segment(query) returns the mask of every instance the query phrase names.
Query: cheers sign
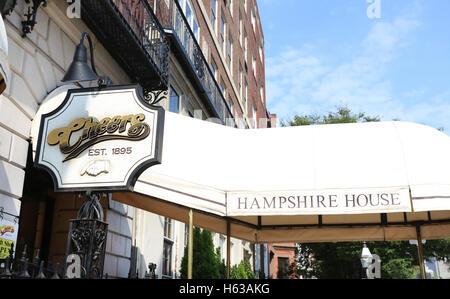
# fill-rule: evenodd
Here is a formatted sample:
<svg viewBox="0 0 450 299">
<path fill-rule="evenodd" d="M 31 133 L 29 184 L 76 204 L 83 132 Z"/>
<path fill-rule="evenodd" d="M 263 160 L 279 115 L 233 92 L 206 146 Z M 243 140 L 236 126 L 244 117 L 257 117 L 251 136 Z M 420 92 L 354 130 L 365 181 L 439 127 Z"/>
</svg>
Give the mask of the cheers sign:
<svg viewBox="0 0 450 299">
<path fill-rule="evenodd" d="M 59 107 L 46 114 L 42 113 L 38 142 L 36 149 L 35 166 L 46 170 L 52 176 L 56 191 L 75 191 L 132 190 L 137 179 L 144 170 L 162 162 L 162 142 L 164 123 L 164 108 L 153 106 L 146 102 L 140 86 L 116 86 L 99 89 L 73 89 L 68 91 L 64 101 L 52 103 L 52 99 L 47 100 L 47 106 Z"/>
<path fill-rule="evenodd" d="M 68 155 L 62 162 L 65 162 L 78 157 L 82 153 L 94 145 L 103 142 L 113 140 L 118 140 L 139 141 L 147 138 L 150 134 L 150 126 L 143 122 L 145 119 L 145 115 L 141 113 L 140 114 L 123 116 L 116 116 L 112 118 L 107 117 L 98 122 L 94 121 L 93 118 L 80 118 L 73 121 L 66 127 L 53 130 L 47 137 L 47 143 L 52 146 L 59 145 L 60 150 L 63 154 Z M 70 140 L 73 133 L 82 130 L 82 134 L 75 143 L 70 144 Z M 127 135 L 120 135 L 126 131 Z"/>
</svg>

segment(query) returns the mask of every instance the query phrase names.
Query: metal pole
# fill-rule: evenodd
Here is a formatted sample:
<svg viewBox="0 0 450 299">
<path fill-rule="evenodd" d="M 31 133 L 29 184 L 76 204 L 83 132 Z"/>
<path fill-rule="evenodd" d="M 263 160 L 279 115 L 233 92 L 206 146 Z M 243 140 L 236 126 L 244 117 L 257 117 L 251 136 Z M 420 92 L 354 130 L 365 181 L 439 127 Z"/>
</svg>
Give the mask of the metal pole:
<svg viewBox="0 0 450 299">
<path fill-rule="evenodd" d="M 420 268 L 421 277 L 422 279 L 426 279 L 425 265 L 424 262 L 423 252 L 422 239 L 420 230 L 420 226 L 418 226 L 416 227 L 418 246 L 418 252 L 419 256 Z"/>
<path fill-rule="evenodd" d="M 264 255 L 265 251 L 264 244 L 260 244 L 260 275 L 259 279 L 265 279 L 265 257 Z"/>
<path fill-rule="evenodd" d="M 193 273 L 193 240 L 194 236 L 193 227 L 193 211 L 194 210 L 190 209 L 189 214 L 189 233 L 188 252 L 188 279 L 192 279 Z"/>
<path fill-rule="evenodd" d="M 230 279 L 231 263 L 231 225 L 229 219 L 227 222 L 227 279 Z"/>
</svg>

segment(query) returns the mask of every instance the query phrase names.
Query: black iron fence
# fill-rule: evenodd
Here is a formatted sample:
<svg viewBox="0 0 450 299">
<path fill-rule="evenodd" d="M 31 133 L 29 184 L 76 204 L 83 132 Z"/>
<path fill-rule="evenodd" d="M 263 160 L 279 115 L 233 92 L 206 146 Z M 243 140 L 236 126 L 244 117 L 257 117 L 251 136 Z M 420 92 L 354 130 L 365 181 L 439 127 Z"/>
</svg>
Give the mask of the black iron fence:
<svg viewBox="0 0 450 299">
<path fill-rule="evenodd" d="M 12 244 L 9 255 L 6 259 L 0 259 L 0 279 L 60 279 L 64 277 L 62 274 L 62 270 L 59 263 L 54 264 L 52 260 L 46 261 L 40 259 L 38 249 L 36 256 L 31 260 L 29 259 L 26 244 L 24 247 L 20 255 L 15 255 Z"/>
<path fill-rule="evenodd" d="M 40 258 L 40 250 L 38 249 L 35 257 L 30 260 L 27 245 L 24 245 L 21 253 L 15 254 L 12 244 L 8 257 L 4 259 L 0 259 L 0 279 L 71 279 L 64 271 L 64 266 L 59 263 L 55 263 L 51 257 L 46 261 Z M 157 265 L 153 263 L 149 263 L 148 267 L 148 271 L 145 272 L 143 279 L 159 279 L 155 272 L 156 272 Z M 130 268 L 129 277 L 131 279 L 139 279 L 137 273 Z M 99 279 L 110 279 L 108 273 L 95 278 Z"/>
<path fill-rule="evenodd" d="M 0 259 L 0 279 L 75 279 L 79 278 L 84 279 L 109 279 L 108 274 L 103 274 L 106 249 L 106 244 L 108 229 L 108 225 L 104 220 L 103 208 L 100 202 L 101 195 L 97 193 L 88 191 L 86 194 L 86 200 L 78 212 L 77 219 L 70 220 L 69 231 L 67 241 L 67 245 L 64 263 L 61 268 L 59 263 L 54 264 L 51 258 L 45 261 L 41 258 L 39 248 L 36 252 L 36 256 L 30 260 L 27 245 L 23 245 L 22 254 L 16 254 L 14 250 L 14 243 L 12 243 L 7 256 L 5 259 Z M 150 263 L 148 266 L 149 271 L 145 273 L 144 279 L 156 279 L 156 264 Z M 129 278 L 136 279 L 139 277 L 134 263 L 130 263 Z"/>
</svg>

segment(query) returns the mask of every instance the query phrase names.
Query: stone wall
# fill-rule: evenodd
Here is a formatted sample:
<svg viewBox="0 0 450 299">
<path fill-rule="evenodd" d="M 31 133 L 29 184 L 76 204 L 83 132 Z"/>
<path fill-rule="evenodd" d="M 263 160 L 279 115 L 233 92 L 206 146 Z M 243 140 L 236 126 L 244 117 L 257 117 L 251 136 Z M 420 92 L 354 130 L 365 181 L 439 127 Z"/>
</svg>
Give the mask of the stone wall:
<svg viewBox="0 0 450 299">
<path fill-rule="evenodd" d="M 26 37 L 22 38 L 22 19 L 27 6 L 24 0 L 18 0 L 15 8 L 11 15 L 7 16 L 4 21 L 8 39 L 8 58 L 11 72 L 9 86 L 0 97 L 0 205 L 6 212 L 20 217 L 21 201 L 23 194 L 25 172 L 29 150 L 31 124 L 40 105 L 51 91 L 62 85 L 61 81 L 73 58 L 74 51 L 83 31 L 91 32 L 80 19 L 69 19 L 66 15 L 66 1 L 49 1 L 47 7 L 39 9 L 34 30 Z M 117 84 L 130 84 L 130 79 L 91 33 L 94 43 L 97 70 L 101 74 L 107 74 Z M 67 212 L 66 204 L 73 205 L 63 198 L 60 202 L 67 203 L 60 208 L 57 204 L 55 214 L 55 227 L 60 224 L 60 218 L 70 218 L 77 214 L 75 205 L 70 217 L 64 217 Z M 58 235 L 56 229 L 53 234 L 52 244 L 55 254 L 59 254 L 63 249 L 58 247 L 65 246 L 65 242 L 59 242 L 60 238 L 68 234 L 64 231 Z M 115 253 L 119 251 L 110 245 L 109 252 Z M 112 231 L 111 238 L 115 238 L 116 231 Z M 108 218 L 114 218 L 107 212 Z M 115 223 L 110 226 L 115 230 Z M 64 226 L 68 229 L 68 221 Z M 118 242 L 118 247 L 124 242 Z M 127 252 L 123 251 L 125 257 Z"/>
</svg>

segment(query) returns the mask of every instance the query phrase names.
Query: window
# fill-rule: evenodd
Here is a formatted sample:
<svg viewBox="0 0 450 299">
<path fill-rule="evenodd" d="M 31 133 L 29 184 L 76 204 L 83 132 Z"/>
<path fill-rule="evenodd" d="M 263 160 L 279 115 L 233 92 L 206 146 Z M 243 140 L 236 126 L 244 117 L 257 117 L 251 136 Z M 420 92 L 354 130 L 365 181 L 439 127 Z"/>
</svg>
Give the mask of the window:
<svg viewBox="0 0 450 299">
<path fill-rule="evenodd" d="M 244 88 L 244 104 L 247 100 L 248 94 L 248 85 L 246 80 L 245 79 Z"/>
<path fill-rule="evenodd" d="M 233 17 L 233 3 L 234 1 L 233 0 L 229 0 L 229 4 L 230 2 L 229 7 L 231 16 Z"/>
<path fill-rule="evenodd" d="M 165 218 L 164 225 L 164 237 L 169 238 L 167 239 L 172 239 L 172 219 L 168 218 Z"/>
<path fill-rule="evenodd" d="M 265 102 L 264 97 L 264 88 L 262 87 L 260 87 L 260 95 L 261 101 L 264 105 Z"/>
<path fill-rule="evenodd" d="M 257 126 L 257 116 L 256 105 L 257 104 L 253 103 L 253 117 L 254 127 L 256 130 Z"/>
<path fill-rule="evenodd" d="M 219 39 L 220 47 L 221 47 L 223 52 L 225 52 L 225 32 L 226 22 L 223 16 L 221 16 L 220 29 L 220 34 Z"/>
<path fill-rule="evenodd" d="M 172 276 L 172 247 L 173 243 L 167 240 L 164 240 L 163 251 L 163 260 L 162 271 L 162 275 L 168 277 Z"/>
<path fill-rule="evenodd" d="M 262 64 L 263 62 L 263 43 L 261 40 L 259 47 L 259 53 Z"/>
<path fill-rule="evenodd" d="M 233 42 L 232 37 L 230 32 L 229 31 L 228 42 L 228 55 L 227 60 L 228 66 L 230 70 L 231 72 L 232 70 L 232 60 L 233 46 Z"/>
<path fill-rule="evenodd" d="M 220 89 L 221 91 L 223 96 L 225 96 L 226 90 L 226 86 L 224 82 L 223 81 L 222 79 L 220 85 Z"/>
<path fill-rule="evenodd" d="M 244 9 L 246 13 L 247 11 L 247 7 L 248 5 L 247 0 L 244 0 Z"/>
<path fill-rule="evenodd" d="M 217 80 L 217 68 L 216 64 L 212 58 L 211 63 L 211 71 L 215 79 Z"/>
<path fill-rule="evenodd" d="M 243 72 L 241 63 L 239 63 L 239 67 L 238 80 L 238 85 L 240 96 L 241 97 L 243 96 L 242 91 L 243 93 L 242 84 L 242 80 Z"/>
<path fill-rule="evenodd" d="M 171 277 L 172 275 L 172 250 L 173 242 L 171 239 L 173 238 L 172 231 L 172 223 L 173 225 L 172 219 L 168 218 L 164 218 L 164 237 L 163 252 L 163 256 L 162 275 L 167 277 Z"/>
<path fill-rule="evenodd" d="M 251 12 L 251 23 L 253 27 L 253 29 L 256 33 L 256 22 L 255 9 L 256 8 L 252 7 Z"/>
<path fill-rule="evenodd" d="M 244 28 L 244 56 L 245 62 L 247 62 L 247 58 L 248 52 L 247 54 L 248 44 L 248 36 L 246 31 Z"/>
<path fill-rule="evenodd" d="M 233 101 L 231 97 L 229 97 L 228 104 L 229 108 L 231 113 L 233 113 Z"/>
<path fill-rule="evenodd" d="M 215 31 L 216 17 L 216 0 L 211 0 L 211 24 L 213 27 Z"/>
<path fill-rule="evenodd" d="M 197 18 L 192 4 L 190 0 L 178 0 L 179 3 L 183 11 L 186 18 L 191 29 L 194 34 L 195 38 L 199 41 L 199 28 Z"/>
<path fill-rule="evenodd" d="M 278 274 L 277 272 L 278 279 L 285 279 L 289 278 L 289 259 L 287 258 L 280 258 L 282 257 L 278 258 Z"/>
<path fill-rule="evenodd" d="M 224 257 L 224 247 L 226 239 L 225 238 L 223 235 L 220 235 L 219 240 L 219 244 L 220 256 L 222 260 Z"/>
<path fill-rule="evenodd" d="M 169 107 L 169 111 L 175 113 L 179 113 L 179 103 L 180 101 L 179 96 L 172 86 L 170 86 L 170 90 Z"/>
<path fill-rule="evenodd" d="M 252 61 L 252 67 L 253 73 L 256 79 L 256 56 L 253 52 Z"/>
<path fill-rule="evenodd" d="M 185 224 L 184 240 L 184 242 L 185 247 L 188 243 L 189 239 L 189 225 L 187 224 Z"/>
<path fill-rule="evenodd" d="M 239 42 L 242 47 L 243 44 L 242 37 L 244 36 L 242 35 L 243 29 L 243 23 L 241 11 L 239 9 L 239 26 L 238 30 L 239 34 Z"/>
</svg>

